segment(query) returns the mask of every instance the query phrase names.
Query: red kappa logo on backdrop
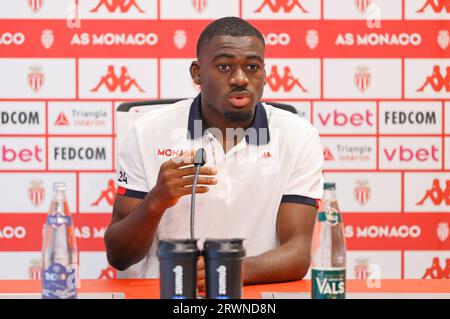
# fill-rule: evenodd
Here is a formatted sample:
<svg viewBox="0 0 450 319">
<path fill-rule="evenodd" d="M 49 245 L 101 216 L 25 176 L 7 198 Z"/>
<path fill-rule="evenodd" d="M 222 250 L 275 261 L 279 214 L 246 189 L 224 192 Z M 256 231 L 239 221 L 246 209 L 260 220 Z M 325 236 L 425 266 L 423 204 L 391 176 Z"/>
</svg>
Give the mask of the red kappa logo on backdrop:
<svg viewBox="0 0 450 319">
<path fill-rule="evenodd" d="M 192 4 L 195 9 L 197 12 L 202 13 L 206 8 L 208 4 L 208 0 L 192 0 Z"/>
<path fill-rule="evenodd" d="M 437 13 L 441 13 L 445 7 L 446 12 L 449 13 L 450 13 L 450 0 L 426 0 L 425 4 L 418 10 L 417 9 L 417 13 L 422 13 L 428 8 L 426 7 L 431 7 L 434 12 Z"/>
<path fill-rule="evenodd" d="M 359 91 L 363 92 L 364 93 L 369 87 L 371 83 L 371 75 L 369 71 L 369 67 L 366 65 L 361 65 L 356 68 L 356 71 L 354 77 L 355 84 Z"/>
<path fill-rule="evenodd" d="M 43 186 L 43 182 L 40 180 L 32 180 L 28 189 L 28 197 L 32 204 L 37 207 L 42 203 L 45 197 L 45 189 Z"/>
<path fill-rule="evenodd" d="M 356 181 L 356 185 L 354 189 L 354 196 L 356 200 L 359 204 L 363 206 L 369 201 L 371 193 L 371 189 L 368 180 L 364 179 L 361 179 Z"/>
<path fill-rule="evenodd" d="M 115 12 L 118 10 L 122 13 L 126 13 L 133 7 L 140 13 L 145 13 L 145 11 L 137 4 L 136 0 L 100 0 L 95 8 L 94 8 L 89 12 L 98 12 L 99 9 L 103 6 L 111 13 Z"/>
<path fill-rule="evenodd" d="M 54 125 L 59 126 L 68 126 L 69 124 L 69 122 L 67 118 L 63 112 L 61 112 L 58 116 L 54 123 Z"/>
<path fill-rule="evenodd" d="M 325 147 L 323 151 L 324 160 L 327 161 L 334 161 L 334 157 L 332 153 L 331 154 L 331 150 L 327 147 Z"/>
<path fill-rule="evenodd" d="M 282 10 L 286 13 L 290 13 L 295 7 L 299 8 L 303 13 L 308 13 L 308 12 L 302 5 L 299 0 L 264 0 L 260 6 L 253 12 L 258 13 L 260 13 L 267 5 L 273 13 L 277 13 L 281 10 Z"/>
<path fill-rule="evenodd" d="M 106 75 L 102 76 L 99 82 L 95 88 L 91 89 L 91 92 L 97 92 L 101 86 L 105 85 L 109 92 L 115 92 L 118 88 L 122 92 L 128 92 L 132 86 L 136 87 L 139 91 L 143 93 L 145 92 L 139 85 L 135 79 L 130 76 L 127 67 L 123 66 L 121 68 L 121 72 L 119 76 L 116 75 L 115 70 L 113 65 L 109 65 L 107 71 Z"/>
<path fill-rule="evenodd" d="M 44 3 L 44 0 L 29 0 L 27 1 L 28 5 L 34 13 L 36 13 L 40 11 Z"/>
<path fill-rule="evenodd" d="M 101 273 L 98 279 L 116 279 L 117 277 L 117 270 L 111 266 L 110 265 L 106 268 L 101 270 Z"/>
<path fill-rule="evenodd" d="M 369 0 L 355 0 L 355 5 L 359 12 L 360 11 L 362 13 L 366 13 L 367 9 L 371 3 L 373 1 Z"/>
<path fill-rule="evenodd" d="M 290 92 L 296 85 L 304 92 L 308 92 L 302 85 L 299 80 L 299 79 L 294 77 L 289 67 L 287 66 L 284 67 L 284 73 L 282 77 L 279 75 L 278 67 L 275 65 L 271 67 L 271 71 L 269 75 L 266 79 L 267 83 L 273 92 L 278 92 L 281 88 L 286 92 Z"/>
<path fill-rule="evenodd" d="M 42 70 L 42 66 L 34 65 L 29 68 L 29 72 L 27 78 L 28 84 L 31 89 L 36 93 L 39 92 L 44 84 L 45 78 L 45 76 Z"/>
<path fill-rule="evenodd" d="M 450 279 L 450 258 L 446 258 L 445 263 L 445 267 L 441 268 L 440 264 L 440 260 L 438 257 L 434 257 L 432 263 L 431 267 L 427 268 L 424 275 L 423 275 L 422 279 Z"/>
<path fill-rule="evenodd" d="M 427 86 L 431 86 L 432 90 L 435 92 L 439 92 L 445 87 L 445 92 L 450 92 L 450 66 L 446 66 L 446 73 L 444 77 L 441 73 L 440 66 L 436 65 L 433 68 L 433 70 L 432 75 L 428 76 L 422 86 L 415 91 L 419 92 L 423 92 L 424 90 Z"/>
<path fill-rule="evenodd" d="M 450 205 L 450 180 L 446 180 L 446 185 L 444 190 L 441 188 L 439 179 L 434 179 L 432 185 L 432 187 L 428 190 L 426 192 L 425 196 L 417 203 L 415 204 L 418 206 L 422 206 L 427 199 L 430 199 L 434 205 L 440 205 L 444 201 L 447 206 Z"/>
<path fill-rule="evenodd" d="M 115 186 L 114 181 L 113 179 L 108 179 L 108 184 L 106 189 L 102 190 L 100 195 L 95 202 L 91 203 L 91 206 L 98 206 L 101 201 L 105 200 L 109 206 L 113 206 L 113 203 L 115 198 L 116 190 Z"/>
</svg>

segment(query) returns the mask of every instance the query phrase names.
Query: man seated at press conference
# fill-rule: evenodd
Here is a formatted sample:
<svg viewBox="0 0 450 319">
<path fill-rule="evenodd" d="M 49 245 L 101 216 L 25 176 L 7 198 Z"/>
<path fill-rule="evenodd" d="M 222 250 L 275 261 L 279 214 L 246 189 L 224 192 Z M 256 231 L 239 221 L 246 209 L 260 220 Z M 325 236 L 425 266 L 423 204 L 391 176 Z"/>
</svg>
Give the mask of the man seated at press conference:
<svg viewBox="0 0 450 319">
<path fill-rule="evenodd" d="M 202 146 L 206 151 L 207 164 L 201 167 L 196 192 L 195 235 L 201 249 L 205 238 L 243 238 L 247 257 L 243 261 L 243 284 L 271 283 L 303 279 L 310 266 L 310 247 L 318 200 L 322 195 L 323 176 L 322 172 L 323 156 L 318 133 L 309 122 L 290 112 L 260 102 L 266 80 L 265 65 L 265 41 L 261 33 L 249 23 L 237 17 L 226 17 L 210 23 L 201 34 L 197 44 L 197 61 L 191 62 L 190 71 L 193 82 L 201 87 L 201 93 L 194 99 L 184 100 L 144 114 L 136 120 L 135 125 L 124 141 L 119 154 L 118 189 L 113 208 L 112 220 L 104 236 L 109 264 L 122 271 L 120 277 L 137 278 L 159 278 L 159 262 L 156 254 L 158 239 L 190 239 L 190 198 L 195 171 L 193 160 L 195 150 Z M 201 257 L 198 264 L 198 287 L 201 292 L 205 286 L 204 264 Z M 175 157 L 166 157 L 172 153 L 178 153 Z"/>
</svg>

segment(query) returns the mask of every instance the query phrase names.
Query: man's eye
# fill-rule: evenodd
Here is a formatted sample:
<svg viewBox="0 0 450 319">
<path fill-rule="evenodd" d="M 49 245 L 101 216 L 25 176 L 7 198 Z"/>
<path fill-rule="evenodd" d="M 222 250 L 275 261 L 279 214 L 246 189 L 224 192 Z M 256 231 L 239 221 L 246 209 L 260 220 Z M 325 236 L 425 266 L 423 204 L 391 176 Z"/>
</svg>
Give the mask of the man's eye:
<svg viewBox="0 0 450 319">
<path fill-rule="evenodd" d="M 217 66 L 219 70 L 225 72 L 223 71 L 227 71 L 231 68 L 229 66 L 224 64 L 221 64 Z"/>
<path fill-rule="evenodd" d="M 260 68 L 258 65 L 254 64 L 250 64 L 249 66 L 248 64 L 248 69 L 249 71 L 254 72 L 258 71 Z"/>
</svg>

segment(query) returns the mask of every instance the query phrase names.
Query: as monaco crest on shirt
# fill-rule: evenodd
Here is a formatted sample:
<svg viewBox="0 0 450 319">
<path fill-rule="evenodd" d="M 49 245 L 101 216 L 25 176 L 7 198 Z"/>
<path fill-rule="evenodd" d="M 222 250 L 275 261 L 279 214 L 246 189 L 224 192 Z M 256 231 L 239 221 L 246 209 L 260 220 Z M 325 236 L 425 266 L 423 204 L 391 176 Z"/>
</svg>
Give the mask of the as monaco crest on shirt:
<svg viewBox="0 0 450 319">
<path fill-rule="evenodd" d="M 450 43 L 450 35 L 448 30 L 440 30 L 439 32 L 438 30 L 437 41 L 438 44 L 442 50 L 446 50 L 448 47 Z"/>
<path fill-rule="evenodd" d="M 372 0 L 355 0 L 355 4 L 358 11 L 362 13 L 366 13 L 368 6 L 371 4 Z"/>
<path fill-rule="evenodd" d="M 42 31 L 41 38 L 41 42 L 44 48 L 46 49 L 50 49 L 52 46 L 54 42 L 54 37 L 53 30 L 47 29 L 46 29 Z"/>
<path fill-rule="evenodd" d="M 319 42 L 319 36 L 318 31 L 314 30 L 308 30 L 306 34 L 306 43 L 308 47 L 312 50 L 314 50 L 317 46 Z"/>
<path fill-rule="evenodd" d="M 450 231 L 449 230 L 449 226 L 447 222 L 442 222 L 438 224 L 436 231 L 436 233 L 440 241 L 443 242 L 447 240 L 449 236 Z"/>
<path fill-rule="evenodd" d="M 28 78 L 27 76 L 29 86 L 35 93 L 39 92 L 43 85 L 45 80 L 45 76 L 42 70 L 42 66 L 34 65 L 29 68 Z"/>
<path fill-rule="evenodd" d="M 28 189 L 28 197 L 30 201 L 34 206 L 38 207 L 43 201 L 45 197 L 45 189 L 43 186 L 43 182 L 40 180 L 33 180 L 30 182 L 30 186 Z"/>
<path fill-rule="evenodd" d="M 173 40 L 174 42 L 175 47 L 180 50 L 184 48 L 187 42 L 186 30 L 176 30 L 174 34 Z"/>
<path fill-rule="evenodd" d="M 354 80 L 357 87 L 359 91 L 364 92 L 367 90 L 371 83 L 371 75 L 369 72 L 369 67 L 365 65 L 361 65 L 356 68 L 356 72 L 354 76 Z"/>
<path fill-rule="evenodd" d="M 192 3 L 194 7 L 197 12 L 201 13 L 206 9 L 208 2 L 208 0 L 192 0 Z"/>
<path fill-rule="evenodd" d="M 34 13 L 36 13 L 40 11 L 44 3 L 44 0 L 27 0 L 28 4 L 28 5 Z"/>
<path fill-rule="evenodd" d="M 360 179 L 356 181 L 356 185 L 354 189 L 354 196 L 356 200 L 359 204 L 363 206 L 367 203 L 370 198 L 371 192 L 370 186 L 368 181 L 364 179 Z"/>
</svg>

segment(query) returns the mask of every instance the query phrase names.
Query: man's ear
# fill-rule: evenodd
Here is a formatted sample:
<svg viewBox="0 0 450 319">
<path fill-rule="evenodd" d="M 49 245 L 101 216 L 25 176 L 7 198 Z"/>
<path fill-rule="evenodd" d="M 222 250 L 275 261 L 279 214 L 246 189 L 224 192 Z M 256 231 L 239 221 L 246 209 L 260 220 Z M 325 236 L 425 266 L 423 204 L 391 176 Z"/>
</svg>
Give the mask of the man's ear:
<svg viewBox="0 0 450 319">
<path fill-rule="evenodd" d="M 200 85 L 201 84 L 200 73 L 200 65 L 198 61 L 194 61 L 191 63 L 190 70 L 191 78 L 196 85 Z"/>
</svg>

